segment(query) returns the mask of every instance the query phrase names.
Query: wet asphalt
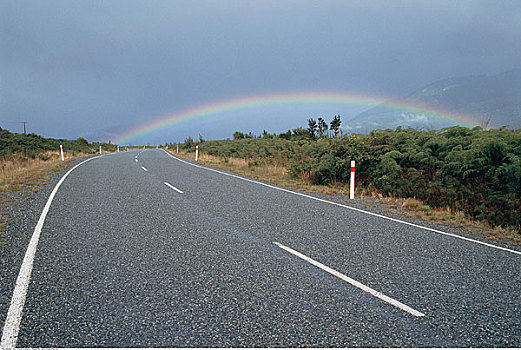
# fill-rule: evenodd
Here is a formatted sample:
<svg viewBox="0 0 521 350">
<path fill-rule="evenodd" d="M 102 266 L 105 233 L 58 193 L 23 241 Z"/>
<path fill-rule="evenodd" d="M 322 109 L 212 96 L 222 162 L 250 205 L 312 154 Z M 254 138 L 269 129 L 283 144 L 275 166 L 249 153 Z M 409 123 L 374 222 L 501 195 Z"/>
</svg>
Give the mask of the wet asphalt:
<svg viewBox="0 0 521 350">
<path fill-rule="evenodd" d="M 404 225 L 224 175 L 175 160 L 160 150 L 142 150 L 108 155 L 85 163 L 72 172 L 62 185 L 54 199 L 41 234 L 19 333 L 18 347 L 440 347 L 521 347 L 521 256 L 511 253 Z M 20 226 L 19 237 L 11 237 L 13 244 L 3 247 L 11 266 L 4 266 L 0 319 L 4 320 L 23 250 L 41 210 L 41 199 L 34 202 L 35 211 Z M 281 243 L 423 313 L 425 317 L 415 317 L 319 269 L 279 248 L 274 242 Z M 181 190 L 182 194 L 166 186 L 165 181 Z M 52 182 L 42 194 L 52 191 Z"/>
</svg>

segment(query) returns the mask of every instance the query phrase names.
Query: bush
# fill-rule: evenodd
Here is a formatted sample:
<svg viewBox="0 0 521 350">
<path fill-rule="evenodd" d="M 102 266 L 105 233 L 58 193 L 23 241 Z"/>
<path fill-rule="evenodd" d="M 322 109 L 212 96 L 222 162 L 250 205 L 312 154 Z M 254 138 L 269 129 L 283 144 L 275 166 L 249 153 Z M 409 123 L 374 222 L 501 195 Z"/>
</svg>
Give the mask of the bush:
<svg viewBox="0 0 521 350">
<path fill-rule="evenodd" d="M 45 138 L 34 133 L 28 134 L 16 134 L 0 128 L 0 158 L 8 159 L 14 155 L 22 155 L 28 158 L 35 158 L 40 156 L 43 152 L 50 151 L 59 151 L 60 144 L 63 145 L 64 151 L 74 154 L 82 152 L 92 154 L 98 152 L 100 144 L 105 151 L 115 151 L 118 146 L 106 143 L 94 143 L 90 144 L 86 139 L 80 138 L 73 140 Z"/>
<path fill-rule="evenodd" d="M 304 131 L 296 129 L 270 138 L 239 138 L 235 140 L 207 141 L 201 146 L 207 153 L 228 158 L 264 159 L 286 166 L 293 177 L 308 178 L 312 184 L 328 184 L 332 182 L 348 183 L 350 175 L 350 160 L 357 161 L 357 185 L 375 190 L 388 196 L 413 197 L 425 203 L 425 208 L 446 207 L 465 212 L 469 217 L 486 220 L 493 226 L 514 226 L 521 232 L 521 130 L 494 129 L 486 131 L 480 128 L 451 127 L 436 131 L 426 131 L 411 129 L 382 130 L 374 131 L 367 135 L 353 135 L 336 139 L 320 138 L 314 140 L 304 137 Z"/>
</svg>

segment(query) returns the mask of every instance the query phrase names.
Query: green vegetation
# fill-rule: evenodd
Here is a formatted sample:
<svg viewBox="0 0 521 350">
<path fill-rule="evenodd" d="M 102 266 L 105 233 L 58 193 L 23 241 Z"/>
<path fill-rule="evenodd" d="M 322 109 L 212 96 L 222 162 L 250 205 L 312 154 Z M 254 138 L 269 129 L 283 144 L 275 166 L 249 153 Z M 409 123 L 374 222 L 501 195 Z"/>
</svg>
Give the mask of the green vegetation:
<svg viewBox="0 0 521 350">
<path fill-rule="evenodd" d="M 48 151 L 59 151 L 60 144 L 63 145 L 64 151 L 74 155 L 78 153 L 85 153 L 92 154 L 98 152 L 100 144 L 104 151 L 114 152 L 117 146 L 105 143 L 89 143 L 85 138 L 80 138 L 73 140 L 45 138 L 34 133 L 28 134 L 16 134 L 0 128 L 0 159 L 8 159 L 17 158 L 21 156 L 29 158 L 35 158 L 43 154 Z"/>
<path fill-rule="evenodd" d="M 448 208 L 456 212 L 463 212 L 469 219 L 485 221 L 493 227 L 509 227 L 521 233 L 521 130 L 495 129 L 452 127 L 436 131 L 425 131 L 413 129 L 377 130 L 368 135 L 356 134 L 340 137 L 327 138 L 327 124 L 320 119 L 318 125 L 312 120 L 308 120 L 309 129 L 298 128 L 278 135 L 264 134 L 259 137 L 239 132 L 234 133 L 234 140 L 206 141 L 199 144 L 201 153 L 228 159 L 233 157 L 247 159 L 252 166 L 261 164 L 284 166 L 292 177 L 303 179 L 311 184 L 322 185 L 348 184 L 350 175 L 350 160 L 357 161 L 357 182 L 358 192 L 362 189 L 391 197 L 416 198 L 423 204 L 418 206 L 419 210 L 430 212 L 432 208 Z M 193 151 L 194 141 L 184 143 L 180 148 L 189 152 Z M 333 131 L 330 136 L 339 136 L 337 129 L 339 116 L 331 126 Z"/>
</svg>

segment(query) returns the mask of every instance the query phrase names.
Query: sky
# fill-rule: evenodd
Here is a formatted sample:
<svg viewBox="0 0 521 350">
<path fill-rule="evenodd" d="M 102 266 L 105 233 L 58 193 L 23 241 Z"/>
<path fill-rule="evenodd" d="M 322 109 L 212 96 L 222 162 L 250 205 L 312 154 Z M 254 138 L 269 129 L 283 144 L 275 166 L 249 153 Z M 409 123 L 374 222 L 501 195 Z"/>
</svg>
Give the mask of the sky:
<svg viewBox="0 0 521 350">
<path fill-rule="evenodd" d="M 364 103 L 292 103 L 244 108 L 184 121 L 126 140 L 127 144 L 157 144 L 182 141 L 187 137 L 214 139 L 230 138 L 235 130 L 260 134 L 263 130 L 279 133 L 291 128 L 307 125 L 307 119 L 322 116 L 327 120 L 338 114 L 347 119 L 381 101 L 405 96 L 435 81 L 451 77 L 499 73 L 521 67 L 521 1 L 370 0 L 366 1 L 332 0 L 255 0 L 184 1 L 180 0 L 42 1 L 0 0 L 0 127 L 15 132 L 23 132 L 23 121 L 27 122 L 27 130 L 47 137 L 75 139 L 82 136 L 91 141 L 119 141 L 132 130 L 140 130 L 158 120 L 182 114 L 187 111 L 246 98 L 304 93 L 331 92 L 353 96 L 371 96 Z"/>
</svg>

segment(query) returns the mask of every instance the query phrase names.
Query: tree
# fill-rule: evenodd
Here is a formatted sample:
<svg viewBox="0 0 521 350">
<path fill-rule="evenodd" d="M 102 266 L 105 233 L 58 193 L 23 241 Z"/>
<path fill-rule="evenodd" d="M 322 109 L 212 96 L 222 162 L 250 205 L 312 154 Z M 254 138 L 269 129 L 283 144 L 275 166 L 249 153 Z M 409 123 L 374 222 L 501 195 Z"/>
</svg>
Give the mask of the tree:
<svg viewBox="0 0 521 350">
<path fill-rule="evenodd" d="M 184 142 L 184 148 L 187 149 L 192 149 L 195 144 L 195 143 L 192 137 L 190 136 L 186 138 Z"/>
<path fill-rule="evenodd" d="M 289 138 L 293 139 L 304 139 L 308 137 L 308 130 L 301 127 L 297 127 L 299 128 L 292 129 L 292 134 L 294 136 Z"/>
<path fill-rule="evenodd" d="M 235 131 L 237 132 L 234 132 L 233 137 L 234 140 L 243 139 L 247 137 L 247 135 L 239 131 Z"/>
<path fill-rule="evenodd" d="M 341 123 L 340 116 L 341 115 L 335 115 L 333 120 L 330 123 L 330 129 L 334 131 L 334 136 L 335 138 L 339 136 L 338 135 Z"/>
<path fill-rule="evenodd" d="M 280 133 L 279 135 L 279 139 L 280 138 L 288 140 L 292 139 L 291 138 L 291 134 L 292 136 L 291 130 L 288 130 L 288 131 L 284 133 Z"/>
<path fill-rule="evenodd" d="M 309 118 L 311 119 L 308 119 L 308 131 L 310 138 L 314 140 L 316 137 L 317 127 L 317 123 L 313 118 Z"/>
<path fill-rule="evenodd" d="M 328 128 L 328 126 L 327 124 L 322 117 L 319 117 L 318 120 L 318 127 L 319 137 L 323 137 L 323 135 L 327 132 Z"/>
<path fill-rule="evenodd" d="M 84 146 L 88 146 L 89 144 L 89 143 L 85 138 L 81 137 L 80 137 L 76 140 L 80 145 Z"/>
</svg>

